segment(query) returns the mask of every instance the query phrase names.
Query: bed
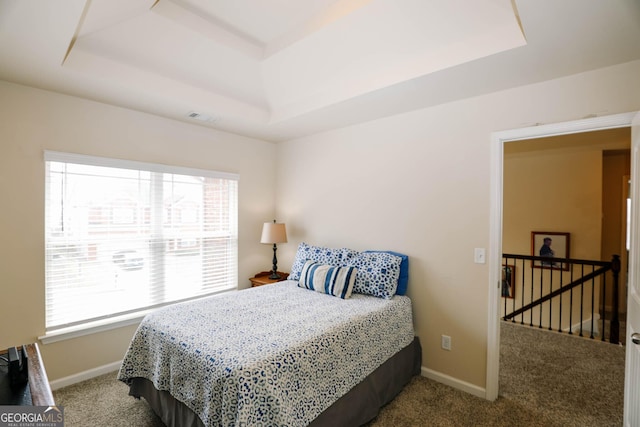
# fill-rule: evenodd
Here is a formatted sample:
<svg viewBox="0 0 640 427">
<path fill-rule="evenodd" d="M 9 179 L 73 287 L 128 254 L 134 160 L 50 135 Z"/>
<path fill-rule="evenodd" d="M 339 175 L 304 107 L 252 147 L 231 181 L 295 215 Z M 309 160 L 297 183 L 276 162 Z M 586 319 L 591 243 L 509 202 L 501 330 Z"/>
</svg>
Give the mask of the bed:
<svg viewBox="0 0 640 427">
<path fill-rule="evenodd" d="M 307 426 L 347 426 L 362 425 L 375 417 L 382 406 L 391 401 L 421 368 L 421 346 L 413 330 L 411 300 L 402 294 L 385 298 L 354 292 L 344 298 L 302 287 L 300 280 L 288 280 L 277 284 L 258 287 L 166 307 L 147 315 L 135 333 L 118 375 L 119 379 L 129 385 L 129 395 L 143 397 L 168 426 Z"/>
</svg>

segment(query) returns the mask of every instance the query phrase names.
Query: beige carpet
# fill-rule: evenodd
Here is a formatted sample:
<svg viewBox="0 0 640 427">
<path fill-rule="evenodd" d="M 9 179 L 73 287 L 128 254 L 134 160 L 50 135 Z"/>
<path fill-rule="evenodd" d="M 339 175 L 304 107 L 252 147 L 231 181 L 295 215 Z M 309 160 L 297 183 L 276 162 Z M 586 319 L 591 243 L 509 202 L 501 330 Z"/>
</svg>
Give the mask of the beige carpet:
<svg viewBox="0 0 640 427">
<path fill-rule="evenodd" d="M 541 413 L 551 421 L 566 426 L 622 426 L 623 420 L 625 347 L 586 338 L 503 322 L 501 333 L 500 395 L 506 400 L 526 405 L 533 410 Z"/>
<path fill-rule="evenodd" d="M 624 348 L 548 332 L 506 324 L 502 328 L 500 391 L 502 396 L 493 403 L 422 377 L 415 377 L 397 398 L 383 409 L 377 418 L 370 423 L 368 427 L 436 426 L 567 426 L 594 427 L 621 426 L 624 370 Z M 55 391 L 54 396 L 58 404 L 65 407 L 65 427 L 106 426 L 126 426 L 153 427 L 162 425 L 143 400 L 139 401 L 127 395 L 127 387 L 116 380 L 113 373 Z"/>
</svg>

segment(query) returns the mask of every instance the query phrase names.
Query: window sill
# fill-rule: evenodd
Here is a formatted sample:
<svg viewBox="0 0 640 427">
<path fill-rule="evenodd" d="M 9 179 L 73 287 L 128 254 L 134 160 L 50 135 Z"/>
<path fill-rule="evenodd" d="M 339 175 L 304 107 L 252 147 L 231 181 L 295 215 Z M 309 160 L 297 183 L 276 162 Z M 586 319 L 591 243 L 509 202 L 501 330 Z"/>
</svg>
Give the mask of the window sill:
<svg viewBox="0 0 640 427">
<path fill-rule="evenodd" d="M 134 312 L 129 314 L 91 322 L 87 322 L 83 324 L 71 327 L 58 329 L 47 333 L 43 336 L 39 336 L 38 339 L 42 344 L 49 344 L 88 335 L 138 324 L 148 314 L 153 311 L 157 310 L 157 308 Z M 215 294 L 206 296 L 202 298 L 221 295 L 231 292 L 236 292 L 239 290 L 234 288 Z"/>
<path fill-rule="evenodd" d="M 38 338 L 42 344 L 47 344 L 93 334 L 137 324 L 143 319 L 145 315 L 153 310 L 147 310 L 145 311 L 133 313 L 127 316 L 121 316 L 114 318 L 91 322 L 76 326 L 60 329 L 46 333 Z"/>
</svg>

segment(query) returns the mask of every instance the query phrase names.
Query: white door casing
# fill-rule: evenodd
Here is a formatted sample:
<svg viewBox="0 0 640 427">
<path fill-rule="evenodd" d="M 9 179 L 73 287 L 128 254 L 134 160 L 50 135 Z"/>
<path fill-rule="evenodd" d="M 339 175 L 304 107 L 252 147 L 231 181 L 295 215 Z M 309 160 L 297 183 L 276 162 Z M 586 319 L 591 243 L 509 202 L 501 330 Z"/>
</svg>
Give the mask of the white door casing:
<svg viewBox="0 0 640 427">
<path fill-rule="evenodd" d="M 631 227 L 630 238 L 628 286 L 627 309 L 627 339 L 625 371 L 624 414 L 624 426 L 640 426 L 640 344 L 634 344 L 631 337 L 640 330 L 640 215 L 640 112 L 633 118 L 631 133 L 631 187 L 630 191 L 631 203 Z"/>
<path fill-rule="evenodd" d="M 491 181 L 490 210 L 490 236 L 488 261 L 490 266 L 489 276 L 487 352 L 487 370 L 485 390 L 485 398 L 492 401 L 497 399 L 499 391 L 499 358 L 500 336 L 500 294 L 499 290 L 500 284 L 502 257 L 502 238 L 504 143 L 514 141 L 568 134 L 631 126 L 634 118 L 640 115 L 636 112 L 632 112 L 586 119 L 497 132 L 491 134 Z M 632 192 L 640 186 L 640 177 L 634 173 L 632 164 Z M 632 223 L 640 224 L 640 210 L 634 209 L 631 214 Z M 636 276 L 640 271 L 640 263 L 636 260 Z M 629 275 L 633 269 L 630 255 Z M 640 289 L 638 289 L 638 301 L 640 305 Z M 637 259 L 640 252 L 635 251 Z M 635 132 L 637 139 L 640 132 Z M 636 227 L 636 233 L 640 232 Z M 636 383 L 635 389 L 639 389 Z"/>
</svg>

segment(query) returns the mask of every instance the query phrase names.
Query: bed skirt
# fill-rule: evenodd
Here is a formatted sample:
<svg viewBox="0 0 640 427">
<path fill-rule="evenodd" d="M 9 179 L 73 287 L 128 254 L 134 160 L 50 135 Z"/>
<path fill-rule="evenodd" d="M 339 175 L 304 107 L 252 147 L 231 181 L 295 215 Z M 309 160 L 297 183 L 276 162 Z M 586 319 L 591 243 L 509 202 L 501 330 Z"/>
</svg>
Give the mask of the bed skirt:
<svg viewBox="0 0 640 427">
<path fill-rule="evenodd" d="M 379 367 L 372 373 L 318 416 L 310 425 L 314 427 L 330 427 L 343 426 L 347 427 L 363 425 L 376 417 L 382 407 L 391 401 L 400 392 L 413 376 L 420 374 L 421 368 L 422 350 L 418 337 L 415 337 L 412 343 L 397 353 Z M 157 391 L 152 382 L 144 378 L 133 378 L 128 394 L 137 398 L 143 397 L 154 411 L 168 427 L 180 427 L 185 426 L 204 427 L 203 423 L 194 412 L 181 402 L 175 399 L 166 391 Z"/>
</svg>

